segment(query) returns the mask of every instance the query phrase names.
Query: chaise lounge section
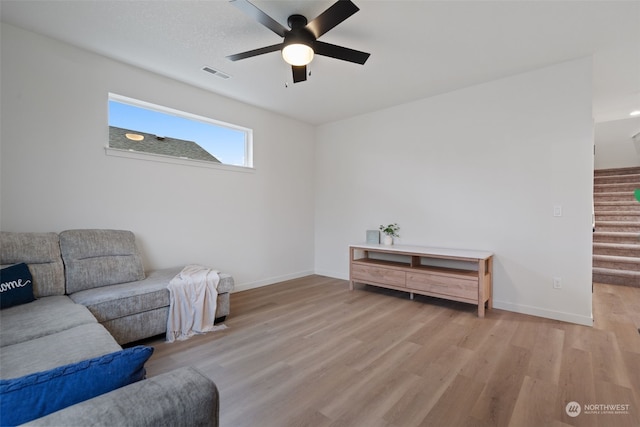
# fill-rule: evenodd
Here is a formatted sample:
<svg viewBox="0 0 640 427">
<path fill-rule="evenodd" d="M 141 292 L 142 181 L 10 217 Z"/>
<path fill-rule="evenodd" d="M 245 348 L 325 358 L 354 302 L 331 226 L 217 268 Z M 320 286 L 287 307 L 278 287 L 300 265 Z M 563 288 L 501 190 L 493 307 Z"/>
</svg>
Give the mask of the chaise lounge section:
<svg viewBox="0 0 640 427">
<path fill-rule="evenodd" d="M 87 307 L 96 318 L 114 337 L 119 344 L 125 344 L 149 337 L 165 333 L 169 308 L 169 291 L 166 284 L 182 270 L 182 267 L 157 270 L 145 273 L 141 256 L 137 248 L 134 235 L 131 231 L 86 229 L 64 231 L 59 234 L 61 254 L 65 264 L 66 292 L 73 301 Z M 220 278 L 215 316 L 217 321 L 223 321 L 230 312 L 229 295 L 234 286 L 233 277 L 226 273 L 219 273 Z"/>
</svg>

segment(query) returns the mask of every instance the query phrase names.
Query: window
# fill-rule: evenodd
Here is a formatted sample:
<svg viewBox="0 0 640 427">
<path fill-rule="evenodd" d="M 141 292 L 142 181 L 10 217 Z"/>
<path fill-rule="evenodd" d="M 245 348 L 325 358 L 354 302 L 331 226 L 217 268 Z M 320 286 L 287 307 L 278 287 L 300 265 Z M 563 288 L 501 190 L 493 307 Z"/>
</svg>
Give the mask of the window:
<svg viewBox="0 0 640 427">
<path fill-rule="evenodd" d="M 221 122 L 208 118 L 140 101 L 113 94 L 109 94 L 109 138 L 107 154 L 112 155 L 175 163 L 192 164 L 209 167 L 222 167 L 227 166 L 249 168 L 253 168 L 252 149 L 252 131 L 246 128 Z"/>
</svg>

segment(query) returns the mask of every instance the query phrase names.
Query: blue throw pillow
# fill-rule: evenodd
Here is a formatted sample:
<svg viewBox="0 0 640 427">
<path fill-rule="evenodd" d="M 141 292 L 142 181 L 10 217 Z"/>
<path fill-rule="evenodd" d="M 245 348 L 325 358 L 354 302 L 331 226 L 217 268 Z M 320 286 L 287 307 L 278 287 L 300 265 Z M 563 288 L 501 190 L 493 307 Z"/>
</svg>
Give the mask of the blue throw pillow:
<svg viewBox="0 0 640 427">
<path fill-rule="evenodd" d="M 2 309 L 34 301 L 32 277 L 27 264 L 23 263 L 9 267 L 0 270 L 0 309 Z"/>
<path fill-rule="evenodd" d="M 137 346 L 80 362 L 64 366 L 14 379 L 0 380 L 0 426 L 15 426 L 44 416 L 64 408 L 119 388 L 143 379 L 146 373 L 144 365 L 153 352 L 153 347 Z"/>
</svg>

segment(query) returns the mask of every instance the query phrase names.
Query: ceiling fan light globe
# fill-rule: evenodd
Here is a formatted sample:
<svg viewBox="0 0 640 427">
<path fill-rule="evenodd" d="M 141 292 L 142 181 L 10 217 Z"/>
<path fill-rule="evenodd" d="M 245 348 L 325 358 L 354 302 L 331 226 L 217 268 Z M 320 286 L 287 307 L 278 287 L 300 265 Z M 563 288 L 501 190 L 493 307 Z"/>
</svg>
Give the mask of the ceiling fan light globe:
<svg viewBox="0 0 640 427">
<path fill-rule="evenodd" d="M 289 64 L 295 66 L 304 66 L 308 64 L 313 60 L 314 54 L 313 49 L 309 46 L 304 44 L 298 43 L 289 44 L 282 49 L 282 55 L 284 60 Z"/>
</svg>

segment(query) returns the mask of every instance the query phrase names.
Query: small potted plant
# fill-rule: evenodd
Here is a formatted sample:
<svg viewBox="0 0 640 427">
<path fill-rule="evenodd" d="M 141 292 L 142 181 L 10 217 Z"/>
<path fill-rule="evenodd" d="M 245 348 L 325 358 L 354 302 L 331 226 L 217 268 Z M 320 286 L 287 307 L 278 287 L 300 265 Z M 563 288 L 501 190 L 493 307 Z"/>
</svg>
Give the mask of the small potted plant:
<svg viewBox="0 0 640 427">
<path fill-rule="evenodd" d="M 383 244 L 388 245 L 393 245 L 393 237 L 399 237 L 398 232 L 400 228 L 397 223 L 393 223 L 386 226 L 380 225 L 379 229 L 381 230 L 384 235 L 383 238 Z"/>
</svg>

